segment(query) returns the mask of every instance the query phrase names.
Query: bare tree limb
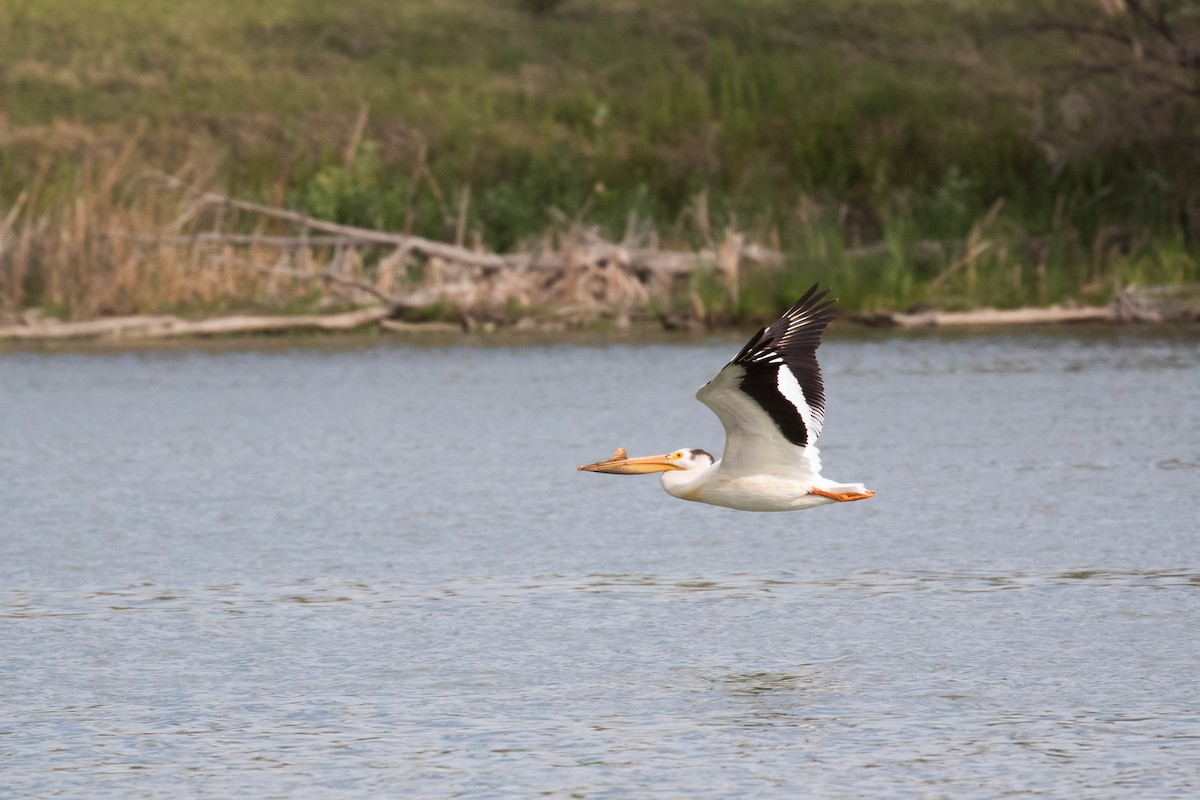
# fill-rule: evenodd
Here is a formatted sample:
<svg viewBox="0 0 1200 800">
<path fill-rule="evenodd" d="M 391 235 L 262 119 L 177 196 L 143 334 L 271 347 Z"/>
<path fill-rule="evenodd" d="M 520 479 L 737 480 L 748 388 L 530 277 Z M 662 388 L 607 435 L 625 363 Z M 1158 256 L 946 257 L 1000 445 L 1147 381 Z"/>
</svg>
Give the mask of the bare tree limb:
<svg viewBox="0 0 1200 800">
<path fill-rule="evenodd" d="M 392 233 L 329 222 L 297 212 L 234 198 L 216 192 L 200 190 L 170 175 L 158 174 L 159 178 L 168 186 L 184 191 L 194 197 L 199 205 L 215 205 L 243 210 L 354 240 L 361 243 L 387 244 L 462 263 L 480 266 L 504 267 L 508 262 L 505 257 L 489 253 L 483 253 L 412 235 Z"/>
</svg>

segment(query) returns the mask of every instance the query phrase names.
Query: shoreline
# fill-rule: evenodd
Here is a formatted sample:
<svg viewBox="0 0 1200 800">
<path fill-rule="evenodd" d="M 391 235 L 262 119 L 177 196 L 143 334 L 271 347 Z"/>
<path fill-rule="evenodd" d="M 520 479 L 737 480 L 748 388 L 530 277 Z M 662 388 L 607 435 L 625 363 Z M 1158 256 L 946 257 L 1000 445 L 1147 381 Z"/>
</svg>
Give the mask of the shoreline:
<svg viewBox="0 0 1200 800">
<path fill-rule="evenodd" d="M 564 321 L 560 318 L 526 316 L 508 320 L 479 320 L 463 316 L 458 323 L 442 321 L 411 322 L 396 318 L 396 310 L 384 304 L 325 314 L 267 315 L 240 314 L 198 318 L 153 314 L 107 317 L 69 323 L 28 311 L 26 321 L 0 325 L 0 344 L 98 343 L 134 345 L 153 342 L 252 339 L 347 333 L 421 337 L 434 336 L 455 338 L 469 334 L 495 335 L 505 334 L 568 335 L 635 332 L 670 332 L 717 333 L 751 326 L 726 323 L 713 325 L 696 318 L 657 317 L 647 314 L 610 319 L 598 316 L 587 320 Z M 907 331 L 962 329 L 1013 329 L 1033 327 L 1070 327 L 1088 323 L 1115 326 L 1193 325 L 1200 322 L 1200 315 L 1193 309 L 1167 314 L 1142 306 L 1130 306 L 1127 291 L 1106 306 L 1071 306 L 1025 307 L 1010 309 L 981 308 L 965 311 L 926 310 L 911 312 L 842 313 L 837 327 Z"/>
</svg>

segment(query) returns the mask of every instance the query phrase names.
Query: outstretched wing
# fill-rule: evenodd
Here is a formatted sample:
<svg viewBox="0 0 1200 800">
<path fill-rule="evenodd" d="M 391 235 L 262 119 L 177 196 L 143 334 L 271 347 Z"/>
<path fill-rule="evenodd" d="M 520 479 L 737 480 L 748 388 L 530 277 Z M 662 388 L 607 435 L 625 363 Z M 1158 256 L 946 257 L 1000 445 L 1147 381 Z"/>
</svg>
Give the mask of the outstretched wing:
<svg viewBox="0 0 1200 800">
<path fill-rule="evenodd" d="M 747 474 L 785 474 L 799 470 L 819 472 L 815 443 L 820 434 L 824 417 L 824 388 L 816 354 L 824 330 L 835 315 L 833 300 L 824 300 L 830 290 L 819 291 L 815 284 L 781 317 L 755 334 L 732 360 L 697 393 L 697 398 L 715 412 L 726 430 L 726 447 L 722 459 L 723 468 Z"/>
</svg>

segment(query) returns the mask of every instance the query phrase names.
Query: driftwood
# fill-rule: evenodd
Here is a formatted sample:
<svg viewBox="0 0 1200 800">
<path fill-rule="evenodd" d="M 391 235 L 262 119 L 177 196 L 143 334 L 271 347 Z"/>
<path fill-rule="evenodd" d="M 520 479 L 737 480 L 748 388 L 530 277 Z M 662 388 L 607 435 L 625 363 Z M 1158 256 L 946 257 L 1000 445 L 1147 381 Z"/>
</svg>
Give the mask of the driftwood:
<svg viewBox="0 0 1200 800">
<path fill-rule="evenodd" d="M 1127 287 L 1115 296 L 1108 306 L 1025 308 L 1000 310 L 987 308 L 961 312 L 932 311 L 916 313 L 889 312 L 860 316 L 858 320 L 867 324 L 909 328 L 1006 325 L 1025 325 L 1099 321 L 1126 323 L 1200 321 L 1200 283 L 1149 288 Z"/>
<path fill-rule="evenodd" d="M 0 326 L 0 340 L 48 340 L 102 338 L 156 338 L 189 337 L 311 330 L 338 331 L 351 330 L 384 320 L 393 312 L 384 305 L 350 312 L 328 315 L 268 316 L 234 316 L 195 320 L 188 320 L 172 316 L 136 316 L 116 317 L 80 322 L 57 322 L 43 321 L 36 324 Z"/>
<path fill-rule="evenodd" d="M 934 311 L 914 314 L 894 313 L 886 315 L 886 323 L 904 328 L 927 327 L 943 327 L 1005 325 L 1023 325 L 1110 320 L 1114 318 L 1111 307 L 1091 307 L 1069 308 L 1053 306 L 1044 308 L 992 309 L 988 308 L 962 312 L 950 312 Z"/>
<path fill-rule="evenodd" d="M 464 332 L 464 326 L 449 323 L 433 321 L 416 323 L 390 319 L 381 319 L 378 324 L 385 330 L 403 333 L 426 333 L 455 334 Z"/>
</svg>

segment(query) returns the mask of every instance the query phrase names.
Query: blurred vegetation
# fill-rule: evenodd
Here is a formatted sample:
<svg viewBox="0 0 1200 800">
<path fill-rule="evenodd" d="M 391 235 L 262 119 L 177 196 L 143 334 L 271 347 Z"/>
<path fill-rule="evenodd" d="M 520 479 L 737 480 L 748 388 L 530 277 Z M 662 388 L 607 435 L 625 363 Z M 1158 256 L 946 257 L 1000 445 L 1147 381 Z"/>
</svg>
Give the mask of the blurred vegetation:
<svg viewBox="0 0 1200 800">
<path fill-rule="evenodd" d="M 30 224 L 51 225 L 95 181 L 84 174 L 123 155 L 124 175 L 100 187 L 118 207 L 146 169 L 197 175 L 232 195 L 293 208 L 332 220 L 453 240 L 467 237 L 497 251 L 517 249 L 551 225 L 551 209 L 620 237 L 632 226 L 648 227 L 670 246 L 698 246 L 707 231 L 731 227 L 791 255 L 787 272 L 745 281 L 729 313 L 752 316 L 777 307 L 815 279 L 834 285 L 847 306 L 868 308 L 930 302 L 950 307 L 1106 299 L 1118 284 L 1197 281 L 1200 261 L 1200 18 L 1193 0 L 874 0 L 405 0 L 180 0 L 167 4 L 138 0 L 0 0 L 0 220 L 19 205 Z M 38 265 L 25 264 L 20 277 L 25 304 L 40 302 Z M 13 287 L 0 251 L 0 294 Z M 698 199 L 704 198 L 706 226 L 693 224 Z"/>
</svg>

